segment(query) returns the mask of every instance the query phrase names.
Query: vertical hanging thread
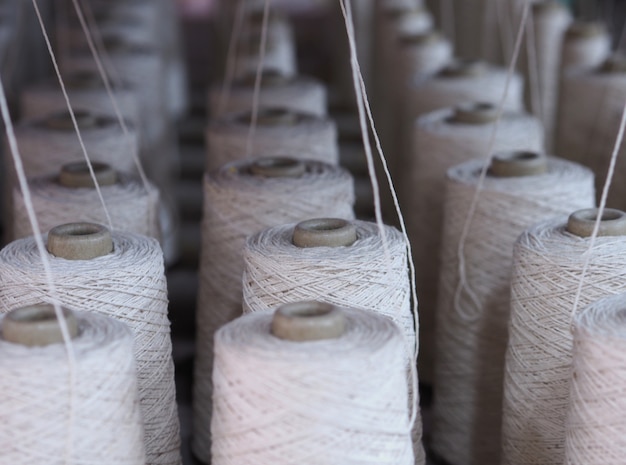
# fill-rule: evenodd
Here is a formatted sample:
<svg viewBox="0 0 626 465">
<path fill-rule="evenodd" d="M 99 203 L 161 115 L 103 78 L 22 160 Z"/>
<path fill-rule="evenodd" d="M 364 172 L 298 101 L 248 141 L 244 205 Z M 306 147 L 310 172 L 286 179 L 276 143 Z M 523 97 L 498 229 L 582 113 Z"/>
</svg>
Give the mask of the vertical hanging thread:
<svg viewBox="0 0 626 465">
<path fill-rule="evenodd" d="M 569 465 L 588 464 L 608 464 L 619 463 L 624 456 L 626 449 L 623 415 L 624 409 L 624 391 L 626 375 L 626 330 L 626 301 L 623 294 L 596 301 L 574 318 L 573 327 L 573 348 L 569 403 L 566 426 L 565 463 Z"/>
<path fill-rule="evenodd" d="M 200 275 L 200 287 L 197 309 L 197 341 L 194 383 L 194 435 L 192 447 L 197 457 L 208 463 L 210 455 L 211 375 L 214 333 L 220 326 L 242 314 L 242 297 L 243 247 L 247 236 L 270 226 L 323 216 L 352 219 L 354 198 L 352 177 L 346 171 L 338 167 L 314 161 L 273 158 L 234 162 L 206 175 L 204 181 L 204 210 L 202 226 L 202 245 Z"/>
<path fill-rule="evenodd" d="M 484 160 L 474 160 L 450 168 L 447 173 L 441 254 L 441 265 L 437 311 L 435 386 L 436 393 L 433 414 L 432 448 L 438 455 L 453 464 L 499 463 L 501 446 L 502 387 L 509 315 L 509 292 L 513 247 L 517 238 L 526 228 L 540 221 L 578 209 L 592 207 L 595 201 L 593 175 L 590 170 L 573 163 L 527 151 L 513 152 L 497 152 L 491 164 L 490 173 L 483 182 L 478 203 L 464 245 L 465 282 L 460 280 L 458 250 L 468 211 L 479 182 Z"/>
<path fill-rule="evenodd" d="M 497 117 L 497 110 L 494 105 L 483 103 L 469 103 L 455 108 L 443 109 L 423 116 L 417 120 L 414 130 L 414 156 L 408 159 L 399 179 L 403 205 L 407 214 L 407 227 L 413 246 L 413 255 L 417 268 L 417 284 L 420 301 L 421 343 L 419 366 L 421 381 L 429 383 L 433 380 L 435 348 L 435 317 L 437 305 L 437 290 L 439 279 L 439 262 L 443 222 L 445 175 L 447 170 L 453 166 L 472 159 L 483 157 Z M 543 151 L 543 131 L 538 119 L 526 114 L 506 111 L 502 116 L 493 145 L 493 151 L 520 150 Z"/>
<path fill-rule="evenodd" d="M 572 358 L 572 338 L 570 327 L 576 292 L 579 287 L 584 262 L 588 261 L 587 273 L 580 292 L 579 309 L 603 297 L 626 292 L 626 221 L 624 212 L 606 209 L 604 213 L 594 248 L 588 252 L 591 233 L 595 225 L 596 211 L 583 210 L 571 215 L 570 219 L 558 218 L 536 225 L 521 235 L 515 246 L 513 274 L 511 288 L 511 317 L 506 361 L 503 410 L 503 464 L 541 463 L 550 464 L 562 464 L 564 460 L 565 420 L 569 390 L 570 367 Z"/>
<path fill-rule="evenodd" d="M 71 310 L 79 310 L 106 315 L 128 324 L 135 336 L 134 351 L 137 365 L 139 393 L 145 431 L 146 463 L 157 465 L 180 465 L 179 443 L 179 426 L 175 398 L 174 369 L 167 311 L 167 288 L 164 274 L 162 252 L 156 240 L 130 233 L 116 232 L 109 234 L 105 228 L 95 225 L 79 224 L 66 226 L 48 234 L 48 249 L 52 251 L 47 254 L 58 299 L 62 305 Z M 4 313 L 15 307 L 54 301 L 50 290 L 37 248 L 35 238 L 31 237 L 13 242 L 0 251 L 0 312 Z M 67 259 L 62 256 L 75 256 L 75 244 L 82 239 L 93 241 L 100 246 L 94 255 L 77 259 Z M 58 249 L 58 238 L 71 248 Z"/>
<path fill-rule="evenodd" d="M 215 338 L 214 400 L 215 412 L 212 422 L 213 451 L 211 463 L 216 465 L 275 462 L 284 465 L 298 461 L 319 460 L 324 463 L 359 464 L 369 462 L 392 465 L 413 465 L 414 461 L 411 446 L 404 349 L 403 341 L 397 326 L 382 316 L 310 302 L 297 305 L 287 305 L 279 309 L 274 317 L 264 313 L 246 315 L 220 329 Z M 299 331 L 303 320 L 315 320 L 303 331 Z M 319 328 L 319 322 L 326 323 L 325 328 Z M 273 421 L 266 421 L 269 413 Z"/>
</svg>

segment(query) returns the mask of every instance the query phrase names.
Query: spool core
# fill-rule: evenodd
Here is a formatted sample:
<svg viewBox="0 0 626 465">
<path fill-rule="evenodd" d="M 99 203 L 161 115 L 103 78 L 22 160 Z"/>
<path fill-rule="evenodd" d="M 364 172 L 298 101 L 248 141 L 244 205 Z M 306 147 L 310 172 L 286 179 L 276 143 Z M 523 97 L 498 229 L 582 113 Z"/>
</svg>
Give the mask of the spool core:
<svg viewBox="0 0 626 465">
<path fill-rule="evenodd" d="M 84 223 L 69 223 L 52 228 L 48 233 L 47 248 L 48 252 L 55 256 L 69 260 L 87 260 L 103 256 L 112 252 L 113 248 L 112 238 L 109 229 L 99 224 L 82 222 Z"/>
<path fill-rule="evenodd" d="M 47 117 L 44 121 L 45 126 L 50 129 L 63 131 L 74 130 L 73 122 L 70 113 L 65 111 Z M 91 112 L 84 110 L 75 110 L 74 115 L 77 125 L 82 129 L 90 129 L 96 127 L 98 123 L 98 118 Z"/>
<path fill-rule="evenodd" d="M 486 71 L 486 66 L 484 62 L 478 60 L 464 59 L 459 59 L 448 65 L 440 72 L 440 76 L 448 78 L 478 77 L 484 75 Z"/>
<path fill-rule="evenodd" d="M 598 212 L 597 208 L 577 210 L 569 216 L 566 229 L 569 232 L 580 237 L 589 237 L 592 235 Z M 606 208 L 603 212 L 602 218 L 599 225 L 598 236 L 621 236 L 626 235 L 626 213 L 616 209 Z"/>
<path fill-rule="evenodd" d="M 604 25 L 600 22 L 594 21 L 588 22 L 576 21 L 567 29 L 566 34 L 567 38 L 576 39 L 581 39 L 597 37 L 606 34 L 606 29 Z"/>
<path fill-rule="evenodd" d="M 301 176 L 306 172 L 306 166 L 303 161 L 285 157 L 270 157 L 266 158 L 260 158 L 256 160 L 249 165 L 249 170 L 252 175 L 273 178 L 284 177 L 289 177 L 293 178 Z"/>
<path fill-rule="evenodd" d="M 6 341 L 31 347 L 36 346 L 44 346 L 54 344 L 63 343 L 63 338 L 60 323 L 57 319 L 54 306 L 50 304 L 41 304 L 30 306 L 22 307 L 9 312 L 2 321 L 1 330 L 1 337 Z M 78 323 L 74 313 L 64 307 L 62 309 L 68 332 L 72 339 L 78 335 Z"/>
<path fill-rule="evenodd" d="M 286 126 L 293 126 L 297 124 L 300 118 L 298 114 L 291 110 L 283 108 L 261 108 L 257 115 L 257 124 L 263 126 L 271 127 Z M 250 111 L 238 117 L 239 122 L 247 125 L 251 125 L 252 115 Z"/>
<path fill-rule="evenodd" d="M 460 105 L 455 108 L 454 113 L 448 121 L 452 123 L 465 124 L 488 124 L 496 121 L 498 114 L 498 110 L 495 105 L 485 102 L 477 102 L 463 105 Z"/>
<path fill-rule="evenodd" d="M 533 176 L 542 174 L 547 171 L 547 157 L 537 152 L 525 151 L 507 151 L 498 153 L 493 156 L 489 170 L 489 174 L 495 177 L 512 177 Z"/>
<path fill-rule="evenodd" d="M 274 313 L 271 325 L 271 333 L 280 339 L 299 342 L 321 340 L 338 338 L 344 333 L 346 324 L 345 316 L 341 309 L 329 304 L 313 301 L 306 301 L 295 303 L 285 304 L 279 307 Z"/>
<path fill-rule="evenodd" d="M 443 37 L 439 31 L 429 31 L 422 33 L 405 33 L 400 36 L 399 39 L 401 46 L 423 46 L 441 41 Z"/>
<path fill-rule="evenodd" d="M 95 185 L 90 173 L 89 168 L 86 162 L 75 162 L 64 164 L 61 169 L 58 178 L 59 184 L 65 187 L 72 188 L 94 188 Z M 108 164 L 97 162 L 91 162 L 96 180 L 99 186 L 110 186 L 116 184 L 118 179 L 116 171 Z"/>
<path fill-rule="evenodd" d="M 318 247 L 334 247 L 351 246 L 356 242 L 357 238 L 356 228 L 353 223 L 342 219 L 334 218 L 318 218 L 300 222 L 295 226 L 292 239 L 292 243 L 296 246 L 301 248 Z"/>
</svg>

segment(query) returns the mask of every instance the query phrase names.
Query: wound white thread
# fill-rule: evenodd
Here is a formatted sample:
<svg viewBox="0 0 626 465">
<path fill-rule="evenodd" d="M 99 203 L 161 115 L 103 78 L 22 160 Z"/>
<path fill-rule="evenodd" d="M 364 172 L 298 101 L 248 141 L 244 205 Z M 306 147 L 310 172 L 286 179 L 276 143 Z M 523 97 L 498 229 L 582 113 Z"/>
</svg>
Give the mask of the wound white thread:
<svg viewBox="0 0 626 465">
<path fill-rule="evenodd" d="M 608 58 L 611 50 L 611 39 L 604 25 L 597 22 L 582 22 L 578 21 L 571 24 L 566 33 L 563 40 L 561 59 L 561 69 L 563 75 L 573 72 L 582 71 L 592 69 L 598 66 Z"/>
<path fill-rule="evenodd" d="M 575 317 L 573 324 L 573 358 L 571 371 L 565 445 L 565 463 L 569 465 L 588 464 L 618 464 L 626 450 L 623 421 L 624 401 L 624 380 L 626 376 L 626 323 L 624 310 L 626 303 L 623 295 L 602 299 L 592 304 Z"/>
<path fill-rule="evenodd" d="M 217 465 L 229 463 L 244 464 L 271 461 L 283 464 L 309 460 L 313 456 L 326 463 L 358 464 L 371 461 L 383 464 L 410 465 L 415 464 L 411 444 L 403 340 L 397 327 L 389 320 L 381 316 L 345 309 L 346 329 L 339 338 L 316 341 L 298 342 L 282 340 L 270 333 L 271 316 L 264 314 L 247 315 L 225 326 L 216 334 L 214 379 L 215 389 L 213 397 L 215 406 L 211 429 L 214 443 L 210 462 Z"/>
<path fill-rule="evenodd" d="M 305 169 L 303 174 L 293 177 L 267 177 L 250 174 L 250 167 L 255 161 L 239 161 L 225 166 L 217 171 L 204 176 L 204 209 L 202 225 L 202 245 L 200 275 L 200 286 L 197 309 L 197 342 L 194 384 L 194 434 L 192 446 L 195 454 L 203 461 L 208 461 L 210 456 L 210 440 L 209 419 L 211 415 L 211 373 L 213 349 L 213 333 L 221 326 L 241 314 L 243 258 L 242 253 L 246 237 L 262 229 L 279 224 L 290 223 L 317 217 L 336 217 L 350 219 L 354 217 L 352 206 L 354 201 L 353 182 L 348 172 L 338 167 L 314 161 L 303 161 Z"/>
<path fill-rule="evenodd" d="M 524 233 L 515 245 L 514 266 L 511 290 L 511 316 L 509 342 L 507 351 L 504 390 L 503 447 L 503 463 L 528 463 L 532 461 L 560 464 L 564 459 L 565 419 L 569 389 L 570 366 L 572 358 L 572 336 L 570 332 L 572 314 L 585 263 L 588 259 L 588 268 L 580 293 L 578 311 L 602 297 L 626 292 L 626 260 L 626 240 L 624 236 L 605 236 L 596 238 L 594 249 L 588 252 L 591 238 L 582 238 L 567 232 L 565 228 L 566 218 L 558 218 L 535 226 Z"/>
<path fill-rule="evenodd" d="M 62 186 L 58 181 L 58 174 L 29 178 L 32 201 L 41 229 L 47 231 L 60 224 L 75 222 L 103 223 L 106 219 L 102 213 L 94 187 L 75 188 Z M 150 190 L 146 191 L 143 183 L 138 176 L 117 172 L 118 181 L 112 185 L 101 185 L 102 194 L 108 204 L 117 207 L 110 211 L 111 218 L 118 230 L 131 232 L 159 239 L 160 235 L 158 219 L 159 201 L 159 192 L 153 185 L 148 185 Z M 24 199 L 17 187 L 13 192 L 13 237 L 17 239 L 32 235 L 33 233 L 25 211 Z"/>
<path fill-rule="evenodd" d="M 455 293 L 459 282 L 458 245 L 473 195 L 479 183 L 483 160 L 474 160 L 452 167 L 447 173 L 444 215 L 438 304 L 436 314 L 437 323 L 435 379 L 436 393 L 433 415 L 432 447 L 435 452 L 450 463 L 462 463 L 464 456 L 468 463 L 499 463 L 501 447 L 502 388 L 509 316 L 509 293 L 513 247 L 518 236 L 529 226 L 552 217 L 595 206 L 593 173 L 586 168 L 557 158 L 548 158 L 546 173 L 526 176 L 500 177 L 488 175 L 482 184 L 481 193 L 465 243 L 466 286 L 455 303 Z"/>
<path fill-rule="evenodd" d="M 167 311 L 167 288 L 164 273 L 162 251 L 156 240 L 130 233 L 112 232 L 113 252 L 91 260 L 66 260 L 45 252 L 58 297 L 57 301 L 68 309 L 103 314 L 126 323 L 135 335 L 134 352 L 137 366 L 139 394 L 145 431 L 146 464 L 180 465 L 178 416 L 175 398 L 174 369 Z M 54 301 L 35 241 L 32 237 L 12 242 L 0 252 L 0 312 L 5 313 L 15 307 Z"/>
<path fill-rule="evenodd" d="M 272 156 L 277 155 L 305 159 L 317 160 L 337 165 L 338 159 L 337 130 L 335 124 L 331 119 L 287 111 L 292 117 L 288 116 L 292 121 L 273 124 L 258 123 L 252 143 L 252 156 Z M 246 158 L 247 138 L 250 121 L 250 112 L 228 115 L 218 120 L 209 122 L 206 132 L 207 148 L 208 152 L 206 163 L 207 171 L 217 169 L 227 163 Z M 285 113 L 282 109 L 267 108 L 266 112 L 274 113 L 278 112 Z"/>
<path fill-rule="evenodd" d="M 424 115 L 417 120 L 413 132 L 415 152 L 412 158 L 407 159 L 403 171 L 403 176 L 399 178 L 403 204 L 407 212 L 407 228 L 413 247 L 413 255 L 417 268 L 417 288 L 420 299 L 420 316 L 421 324 L 420 341 L 421 345 L 419 365 L 421 379 L 431 383 L 434 375 L 435 341 L 435 317 L 437 305 L 437 291 L 439 280 L 439 264 L 442 238 L 446 171 L 457 164 L 485 156 L 485 146 L 493 133 L 494 121 L 474 123 L 455 120 L 456 111 L 476 112 L 480 116 L 481 111 L 493 117 L 496 109 L 493 105 L 475 104 L 458 105 L 457 109 L 445 109 Z M 526 150 L 542 152 L 543 148 L 543 130 L 539 121 L 531 115 L 507 111 L 502 116 L 493 143 L 493 151 Z"/>
<path fill-rule="evenodd" d="M 62 344 L 53 344 L 42 347 L 30 347 L 0 339 L 0 384 L 5 394 L 0 401 L 4 417 L 0 425 L 0 441 L 3 459 L 13 464 L 26 464 L 39 461 L 44 457 L 55 457 L 69 465 L 76 465 L 87 462 L 96 465 L 115 463 L 127 465 L 141 465 L 146 464 L 143 439 L 143 424 L 139 407 L 135 361 L 133 357 L 133 336 L 122 323 L 98 315 L 76 312 L 80 334 L 71 341 L 74 358 L 74 368 L 69 368 L 66 347 Z M 71 454 L 66 457 L 64 447 L 68 436 L 73 438 Z M 75 409 L 77 413 L 72 422 L 68 422 L 68 409 Z M 71 369 L 75 371 L 76 384 L 68 384 Z"/>
</svg>

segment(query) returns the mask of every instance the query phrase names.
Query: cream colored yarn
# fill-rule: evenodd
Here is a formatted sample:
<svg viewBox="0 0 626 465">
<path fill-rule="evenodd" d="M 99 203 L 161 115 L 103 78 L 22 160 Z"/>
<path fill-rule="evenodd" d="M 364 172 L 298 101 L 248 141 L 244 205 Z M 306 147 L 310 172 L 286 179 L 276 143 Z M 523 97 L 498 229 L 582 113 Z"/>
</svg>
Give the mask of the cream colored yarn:
<svg viewBox="0 0 626 465">
<path fill-rule="evenodd" d="M 251 156 L 273 156 L 277 155 L 303 159 L 316 160 L 333 164 L 338 164 L 338 156 L 337 130 L 334 122 L 329 119 L 298 113 L 296 124 L 274 126 L 258 124 L 251 143 L 252 151 Z M 227 163 L 246 158 L 249 132 L 249 112 L 228 115 L 209 123 L 206 133 L 208 150 L 206 166 L 208 171 L 217 169 Z"/>
<path fill-rule="evenodd" d="M 484 164 L 483 160 L 474 160 L 451 168 L 447 173 L 438 304 L 437 313 L 435 384 L 436 395 L 433 411 L 432 447 L 436 453 L 450 463 L 467 464 L 499 463 L 501 446 L 502 388 L 509 316 L 509 293 L 513 247 L 518 236 L 529 226 L 546 219 L 595 205 L 593 174 L 587 168 L 559 159 L 549 157 L 547 172 L 539 175 L 515 177 L 486 177 L 479 194 L 479 200 L 468 231 L 463 250 L 465 280 L 461 281 L 459 270 L 459 245 Z"/>
<path fill-rule="evenodd" d="M 589 166 L 596 174 L 596 188 L 599 193 L 602 189 L 615 143 L 615 138 L 619 128 L 624 101 L 626 97 L 626 71 L 610 72 L 593 70 L 583 73 L 570 73 L 565 76 L 562 83 L 563 95 L 560 111 L 560 122 L 558 136 L 558 153 L 564 157 Z M 626 209 L 626 157 L 622 156 L 626 151 L 623 147 L 617 159 L 617 164 L 607 204 L 611 208 Z"/>
<path fill-rule="evenodd" d="M 573 355 L 569 405 L 566 426 L 565 463 L 569 465 L 579 464 L 592 465 L 598 464 L 615 465 L 622 463 L 626 452 L 626 425 L 624 421 L 624 412 L 626 408 L 625 388 L 626 370 L 626 300 L 624 294 L 598 300 L 574 318 L 573 329 Z"/>
<path fill-rule="evenodd" d="M 346 309 L 346 333 L 335 339 L 305 342 L 283 341 L 270 333 L 271 314 L 247 314 L 217 331 L 215 343 L 214 398 L 215 413 L 211 426 L 213 442 L 211 463 L 215 465 L 227 464 L 248 465 L 263 463 L 289 464 L 301 462 L 340 465 L 371 463 L 395 465 L 413 465 L 405 371 L 404 345 L 398 328 L 388 319 L 377 315 Z"/>
<path fill-rule="evenodd" d="M 46 126 L 47 116 L 36 120 L 26 121 L 16 126 L 15 132 L 26 175 L 32 177 L 45 175 L 60 168 L 65 163 L 81 161 L 85 160 L 77 135 L 73 127 L 66 129 L 52 129 Z M 84 144 L 91 162 L 97 161 L 106 163 L 118 170 L 128 172 L 135 172 L 136 168 L 133 153 L 138 151 L 138 134 L 131 126 L 129 130 L 129 138 L 125 136 L 116 120 L 108 116 L 101 116 L 96 114 L 98 121 L 95 127 L 83 127 L 79 126 Z M 6 165 L 10 166 L 11 180 L 15 176 L 10 157 L 5 153 Z"/>
<path fill-rule="evenodd" d="M 242 314 L 242 273 L 244 268 L 242 253 L 247 236 L 268 227 L 318 217 L 336 217 L 350 219 L 354 217 L 352 209 L 354 198 L 352 178 L 347 171 L 338 167 L 314 161 L 306 161 L 306 173 L 296 178 L 268 178 L 248 175 L 249 162 L 241 161 L 224 166 L 220 171 L 206 175 L 204 179 L 204 212 L 202 226 L 202 246 L 200 272 L 200 286 L 197 309 L 197 341 L 194 383 L 194 431 L 193 450 L 197 457 L 206 462 L 210 455 L 209 443 L 210 439 L 209 422 L 211 407 L 211 373 L 213 350 L 213 333 L 221 326 Z"/>
<path fill-rule="evenodd" d="M 106 224 L 107 220 L 102 204 L 94 188 L 67 188 L 58 183 L 56 175 L 28 179 L 32 201 L 41 231 L 47 231 L 60 224 L 74 222 L 89 222 Z M 160 234 L 158 218 L 159 206 L 159 190 L 150 184 L 147 189 L 138 176 L 118 172 L 118 182 L 109 186 L 100 186 L 101 191 L 115 230 L 127 231 L 160 239 Z M 14 188 L 13 193 L 13 237 L 16 239 L 32 235 L 31 226 L 26 211 L 24 199 L 19 188 Z"/>
<path fill-rule="evenodd" d="M 156 240 L 130 233 L 112 232 L 113 250 L 110 254 L 90 260 L 67 260 L 49 255 L 53 279 L 61 304 L 71 310 L 80 310 L 110 316 L 127 324 L 135 335 L 135 357 L 137 365 L 139 394 L 145 430 L 146 464 L 180 465 L 179 444 L 179 423 L 175 398 L 174 367 L 171 355 L 170 325 L 167 312 L 167 288 L 164 273 L 162 252 Z M 16 307 L 51 301 L 48 284 L 33 237 L 13 242 L 0 251 L 0 312 L 4 313 Z"/>
<path fill-rule="evenodd" d="M 398 182 L 405 219 L 416 265 L 416 281 L 420 305 L 420 378 L 424 381 L 432 382 L 434 375 L 435 339 L 435 317 L 437 305 L 437 290 L 439 279 L 439 259 L 441 247 L 443 223 L 445 178 L 447 170 L 453 166 L 473 159 L 485 157 L 493 130 L 493 123 L 471 124 L 452 122 L 455 109 L 447 108 L 425 115 L 418 119 L 413 130 L 415 150 L 413 156 L 407 159 Z M 493 151 L 523 150 L 543 152 L 543 130 L 539 121 L 531 115 L 507 111 L 502 115 L 493 145 Z"/>
<path fill-rule="evenodd" d="M 314 78 L 302 76 L 289 78 L 285 77 L 285 82 L 275 85 L 267 85 L 262 82 L 258 97 L 260 107 L 279 107 L 289 109 L 296 112 L 312 114 L 323 118 L 327 113 L 327 93 L 325 85 Z M 208 103 L 210 115 L 213 119 L 231 113 L 240 113 L 252 110 L 254 84 L 242 80 L 233 82 L 224 110 L 219 108 L 222 103 L 222 85 L 214 86 L 210 89 Z"/>
<path fill-rule="evenodd" d="M 142 465 L 146 464 L 143 439 L 143 427 L 137 392 L 137 384 L 132 335 L 124 325 L 110 318 L 77 312 L 80 333 L 72 342 L 75 365 L 75 384 L 71 384 L 67 350 L 64 344 L 54 344 L 42 347 L 30 347 L 8 342 L 0 338 L 0 384 L 3 394 L 0 398 L 0 407 L 3 413 L 0 425 L 0 442 L 3 463 L 15 465 L 41 463 L 51 463 L 108 465 L 112 463 L 127 465 Z"/>
<path fill-rule="evenodd" d="M 412 112 L 410 118 L 416 118 L 423 114 L 469 101 L 477 101 L 498 104 L 503 98 L 508 73 L 506 69 L 482 63 L 477 63 L 485 70 L 473 76 L 446 76 L 444 71 L 431 78 L 421 78 L 414 81 L 407 94 Z M 507 95 L 504 101 L 505 110 L 518 111 L 523 110 L 523 89 L 524 85 L 522 77 L 518 74 L 513 74 L 511 79 Z"/>
<path fill-rule="evenodd" d="M 394 227 L 386 226 L 385 230 L 388 252 L 387 257 L 377 224 L 355 220 L 358 240 L 352 245 L 344 247 L 323 247 L 301 248 L 291 244 L 295 223 L 271 227 L 248 237 L 243 253 L 244 262 L 243 285 L 243 307 L 244 313 L 274 309 L 282 304 L 311 300 L 322 301 L 338 306 L 367 310 L 390 317 L 403 331 L 407 347 L 413 351 L 415 344 L 415 326 L 411 307 L 406 245 L 400 233 Z"/>
<path fill-rule="evenodd" d="M 584 263 L 589 258 L 589 266 L 580 292 L 579 309 L 605 296 L 626 292 L 626 237 L 597 237 L 590 257 L 585 256 L 591 239 L 581 238 L 565 231 L 566 218 L 560 217 L 530 228 L 519 238 L 514 250 L 514 266 L 511 289 L 511 316 L 504 385 L 503 422 L 503 464 L 562 464 L 564 460 L 565 420 L 568 399 L 572 344 L 570 329 L 572 313 Z"/>
<path fill-rule="evenodd" d="M 20 115 L 23 120 L 34 119 L 50 114 L 67 111 L 67 105 L 57 80 L 53 81 L 48 80 L 25 88 L 20 95 Z M 86 109 L 95 113 L 115 118 L 115 112 L 111 100 L 102 83 L 97 83 L 92 86 L 80 87 L 70 85 L 72 80 L 78 78 L 71 75 L 64 76 L 66 88 L 74 110 Z M 136 92 L 127 87 L 115 88 L 116 102 L 123 117 L 134 124 L 138 123 L 139 113 Z M 95 79 L 101 79 L 95 75 Z"/>
</svg>

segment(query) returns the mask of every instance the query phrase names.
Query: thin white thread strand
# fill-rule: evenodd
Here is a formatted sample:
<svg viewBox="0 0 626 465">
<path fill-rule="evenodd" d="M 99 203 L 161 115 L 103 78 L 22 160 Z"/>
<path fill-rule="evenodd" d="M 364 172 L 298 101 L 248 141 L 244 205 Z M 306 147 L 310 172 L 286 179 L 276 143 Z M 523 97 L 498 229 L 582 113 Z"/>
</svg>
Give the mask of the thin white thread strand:
<svg viewBox="0 0 626 465">
<path fill-rule="evenodd" d="M 67 104 L 68 110 L 82 150 L 87 165 L 96 190 L 100 199 L 107 221 L 109 228 L 113 229 L 112 221 L 105 201 L 102 195 L 99 184 L 97 180 L 88 154 L 82 138 L 81 133 L 76 120 L 75 114 L 69 99 L 56 59 L 55 55 L 53 50 L 36 0 L 32 0 L 36 15 L 50 56 L 65 99 Z"/>
<path fill-rule="evenodd" d="M 493 126 L 493 130 L 486 148 L 485 159 L 485 163 L 482 168 L 479 182 L 471 204 L 467 214 L 467 217 L 459 243 L 458 253 L 459 265 L 459 284 L 455 292 L 455 306 L 457 306 L 460 295 L 463 289 L 471 295 L 472 291 L 466 287 L 466 281 L 464 255 L 465 254 L 464 247 L 479 199 L 483 184 L 489 168 L 496 136 L 502 116 L 507 94 L 517 60 L 521 47 L 523 35 L 531 3 L 527 2 L 523 5 L 523 9 L 514 49 L 509 66 L 504 92 L 498 107 L 498 111 L 497 118 Z"/>
<path fill-rule="evenodd" d="M 11 154 L 21 190 L 25 200 L 25 206 L 34 235 L 34 239 L 44 270 L 46 284 L 50 293 L 56 316 L 60 326 L 64 344 L 67 353 L 69 364 L 70 403 L 68 414 L 68 422 L 71 428 L 74 422 L 75 413 L 75 403 L 73 395 L 76 382 L 76 362 L 73 347 L 66 320 L 60 305 L 60 300 L 58 290 L 55 284 L 46 248 L 44 244 L 36 215 L 34 209 L 16 138 L 12 121 L 10 115 L 3 83 L 0 77 L 0 109 L 5 126 Z M 73 443 L 72 427 L 66 439 L 65 456 L 66 463 L 71 459 Z"/>
<path fill-rule="evenodd" d="M 393 184 L 375 127 L 371 111 L 358 61 L 349 0 L 344 6 L 344 0 L 340 0 L 350 45 L 351 61 L 359 111 L 359 116 L 368 166 L 374 194 L 377 222 L 384 246 L 385 242 L 385 234 L 380 213 L 380 195 L 377 183 L 367 128 L 362 113 L 365 106 L 380 158 L 388 181 L 401 228 L 408 252 L 411 283 L 411 290 L 413 301 L 413 312 L 416 335 L 419 330 L 418 303 L 415 281 L 415 266 L 412 259 L 411 245 L 407 234 L 404 220 Z M 419 342 L 416 338 L 416 347 L 412 369 L 413 392 L 417 392 L 417 370 L 416 366 L 419 347 Z M 414 424 L 417 419 L 419 407 L 415 398 L 411 416 L 411 424 Z M 388 253 L 385 247 L 385 253 Z"/>
<path fill-rule="evenodd" d="M 214 443 L 211 462 L 215 465 L 233 463 L 249 464 L 270 462 L 282 465 L 310 461 L 312 457 L 324 463 L 364 464 L 373 461 L 382 465 L 414 465 L 408 420 L 408 402 L 402 341 L 398 328 L 389 320 L 381 316 L 345 309 L 346 331 L 339 338 L 308 342 L 284 341 L 270 334 L 271 315 L 261 314 L 247 315 L 219 329 L 215 341 L 215 406 L 211 429 Z"/>
<path fill-rule="evenodd" d="M 236 65 L 237 44 L 241 33 L 243 22 L 245 0 L 238 0 L 235 13 L 235 17 L 233 19 L 233 26 L 229 40 L 225 69 L 225 75 L 222 84 L 219 102 L 219 113 L 221 114 L 225 111 L 227 103 L 229 102 L 232 83 L 235 75 Z M 211 115 L 211 117 L 215 117 L 215 115 Z"/>
<path fill-rule="evenodd" d="M 526 26 L 526 40 L 528 73 L 530 80 L 531 104 L 532 113 L 537 116 L 540 120 L 544 121 L 543 108 L 544 97 L 539 81 L 539 66 L 537 52 L 537 44 L 535 40 L 535 26 L 533 16 L 534 15 L 530 14 Z"/>
<path fill-rule="evenodd" d="M 256 130 L 259 106 L 259 95 L 261 86 L 262 74 L 265 58 L 267 42 L 268 23 L 270 4 L 270 0 L 265 0 L 263 15 L 261 37 L 259 48 L 259 61 L 257 66 L 254 87 L 252 105 L 250 127 L 246 147 L 246 158 L 248 158 L 252 155 L 253 145 L 253 140 Z"/>
<path fill-rule="evenodd" d="M 626 100 L 622 113 L 619 130 L 616 139 L 612 153 L 610 163 L 605 182 L 592 234 L 590 238 L 588 250 L 585 253 L 585 261 L 582 270 L 580 281 L 577 289 L 572 311 L 572 317 L 577 313 L 583 286 L 587 271 L 589 267 L 592 253 L 599 230 L 605 208 L 615 169 L 616 163 L 623 140 L 626 127 Z"/>
<path fill-rule="evenodd" d="M 137 151 L 132 150 L 132 141 L 128 127 L 122 114 L 116 98 L 111 87 L 110 82 L 92 38 L 91 33 L 86 23 L 78 0 L 72 0 L 76 12 L 90 50 L 93 56 L 99 73 L 103 81 L 106 91 L 108 95 L 116 117 L 119 123 L 124 135 L 128 142 L 129 152 L 133 158 L 139 175 L 146 191 L 150 190 L 150 186 Z M 92 24 L 93 29 L 97 29 L 97 24 Z"/>
</svg>

